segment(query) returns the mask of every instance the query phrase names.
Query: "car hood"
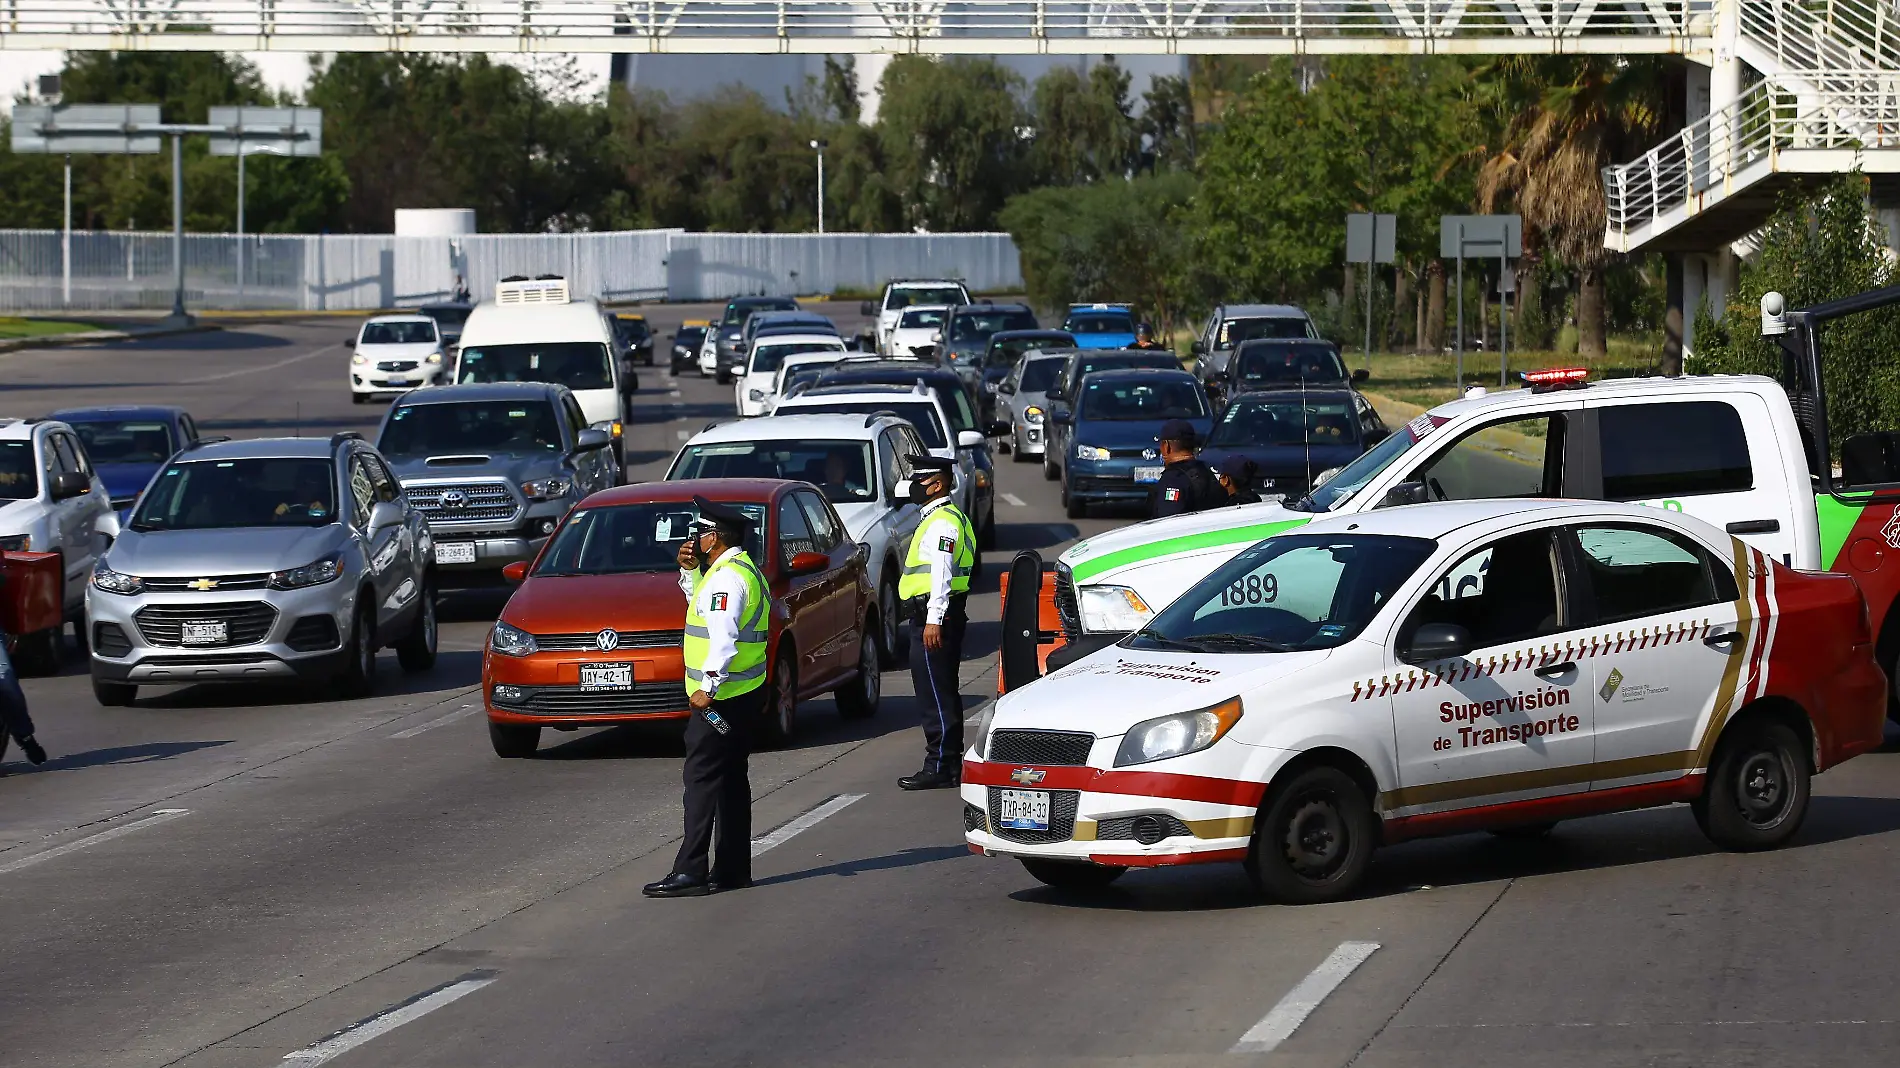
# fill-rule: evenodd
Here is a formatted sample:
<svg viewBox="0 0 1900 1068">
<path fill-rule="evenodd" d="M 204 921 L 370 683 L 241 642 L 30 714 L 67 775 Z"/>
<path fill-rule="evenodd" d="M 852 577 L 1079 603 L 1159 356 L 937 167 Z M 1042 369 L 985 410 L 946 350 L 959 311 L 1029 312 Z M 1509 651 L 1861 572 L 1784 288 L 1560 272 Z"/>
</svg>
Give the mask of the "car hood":
<svg viewBox="0 0 1900 1068">
<path fill-rule="evenodd" d="M 0 499 L 0 534 L 19 533 L 19 525 L 36 519 L 46 508 L 36 499 Z"/>
<path fill-rule="evenodd" d="M 1141 420 L 1135 421 L 1105 420 L 1101 421 L 1079 421 L 1074 424 L 1072 438 L 1078 443 L 1110 448 L 1130 448 L 1135 447 L 1158 448 L 1155 440 L 1166 420 Z M 1206 435 L 1211 428 L 1211 418 L 1188 419 L 1200 435 Z"/>
<path fill-rule="evenodd" d="M 1292 511 L 1275 502 L 1222 508 L 1138 523 L 1088 538 L 1064 551 L 1058 560 L 1070 569 L 1077 583 L 1113 582 L 1120 571 L 1171 556 L 1223 551 L 1230 556 L 1242 547 L 1306 523 L 1318 517 L 1312 513 Z"/>
<path fill-rule="evenodd" d="M 611 627 L 622 631 L 675 630 L 684 627 L 685 599 L 678 586 L 678 572 L 575 576 L 538 575 L 529 577 L 511 596 L 500 618 L 532 634 L 583 633 Z"/>
<path fill-rule="evenodd" d="M 564 473 L 562 454 L 553 452 L 525 453 L 485 453 L 477 451 L 466 453 L 447 452 L 430 456 L 389 457 L 393 472 L 401 482 L 450 480 L 501 477 L 513 484 L 544 478 Z"/>
<path fill-rule="evenodd" d="M 1105 738 L 1121 735 L 1135 724 L 1161 716 L 1201 709 L 1316 668 L 1332 655 L 1329 649 L 1282 653 L 1192 653 L 1168 650 L 1141 650 L 1110 646 L 999 698 L 991 725 L 992 730 L 1015 728 L 1086 731 Z M 1247 709 L 1249 714 L 1264 714 L 1265 709 Z"/>
<path fill-rule="evenodd" d="M 108 496 L 114 499 L 134 496 L 142 491 L 162 464 L 98 464 L 95 470 L 104 485 Z"/>
<path fill-rule="evenodd" d="M 1210 446 L 1200 452 L 1200 458 L 1217 468 L 1221 461 L 1232 455 L 1242 455 L 1254 461 L 1262 477 L 1307 477 L 1350 462 L 1362 452 L 1358 445 L 1312 446 L 1310 451 L 1299 445 L 1247 445 L 1243 446 Z"/>
<path fill-rule="evenodd" d="M 426 356 L 440 348 L 437 342 L 419 342 L 398 344 L 370 344 L 357 346 L 356 353 L 370 360 L 395 359 L 418 359 Z"/>
<path fill-rule="evenodd" d="M 338 550 L 349 537 L 343 524 L 333 523 L 319 527 L 282 527 L 160 531 L 124 530 L 108 551 L 107 561 L 112 570 L 143 577 L 192 577 L 265 573 L 308 565 Z"/>
</svg>

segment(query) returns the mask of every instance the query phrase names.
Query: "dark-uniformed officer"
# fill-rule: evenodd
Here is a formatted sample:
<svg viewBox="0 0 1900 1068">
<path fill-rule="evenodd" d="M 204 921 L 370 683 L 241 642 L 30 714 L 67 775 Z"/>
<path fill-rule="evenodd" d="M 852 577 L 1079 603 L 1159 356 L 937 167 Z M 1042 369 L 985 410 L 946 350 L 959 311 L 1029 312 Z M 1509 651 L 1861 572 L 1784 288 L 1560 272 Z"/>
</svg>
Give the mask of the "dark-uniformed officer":
<svg viewBox="0 0 1900 1068">
<path fill-rule="evenodd" d="M 1222 460 L 1216 472 L 1219 480 L 1229 496 L 1229 503 L 1237 505 L 1261 503 L 1261 498 L 1253 488 L 1253 481 L 1258 469 L 1254 461 L 1244 455 L 1232 454 Z"/>
<path fill-rule="evenodd" d="M 1165 347 L 1154 338 L 1154 329 L 1151 324 L 1144 322 L 1138 325 L 1136 333 L 1136 340 L 1130 347 L 1134 349 L 1147 350 L 1159 350 Z"/>
<path fill-rule="evenodd" d="M 9 739 L 17 741 L 24 755 L 35 765 L 42 764 L 47 760 L 47 754 L 35 737 L 35 728 L 29 713 L 26 699 L 6 651 L 6 634 L 0 631 L 0 759 L 4 759 Z"/>
<path fill-rule="evenodd" d="M 684 644 L 685 680 L 691 714 L 685 734 L 684 786 L 685 834 L 670 876 L 643 888 L 650 897 L 702 896 L 714 891 L 750 886 L 751 804 L 747 764 L 752 733 L 765 704 L 770 596 L 763 574 L 742 547 L 752 521 L 736 508 L 694 497 L 697 518 L 678 554 L 679 583 L 687 601 Z"/>
<path fill-rule="evenodd" d="M 922 651 L 912 654 L 912 676 L 926 741 L 925 761 L 920 771 L 898 781 L 903 790 L 943 789 L 959 784 L 963 749 L 963 718 L 958 675 L 967 616 L 964 609 L 977 550 L 970 521 L 951 500 L 955 461 L 931 456 L 911 456 L 911 499 L 924 507 L 922 517 L 910 545 L 899 584 L 899 595 L 910 609 L 910 619 L 923 622 Z"/>
<path fill-rule="evenodd" d="M 1175 419 L 1164 423 L 1157 439 L 1160 455 L 1167 465 L 1155 486 L 1152 507 L 1152 517 L 1159 518 L 1191 513 L 1227 504 L 1228 496 L 1210 466 L 1196 456 L 1198 436 L 1194 426 L 1186 420 Z"/>
</svg>

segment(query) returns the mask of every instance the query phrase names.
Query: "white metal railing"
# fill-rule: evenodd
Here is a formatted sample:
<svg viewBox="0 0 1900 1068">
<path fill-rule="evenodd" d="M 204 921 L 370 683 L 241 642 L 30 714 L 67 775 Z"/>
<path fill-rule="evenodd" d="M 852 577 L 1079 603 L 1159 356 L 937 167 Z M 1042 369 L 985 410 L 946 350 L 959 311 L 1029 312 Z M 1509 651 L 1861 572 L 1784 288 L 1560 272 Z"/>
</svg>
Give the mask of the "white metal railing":
<svg viewBox="0 0 1900 1068">
<path fill-rule="evenodd" d="M 1900 37 L 1896 36 L 1894 4 L 1889 0 L 1743 0 L 1739 5 L 1739 32 L 1783 70 L 1837 71 L 1900 70 Z"/>
<path fill-rule="evenodd" d="M 968 52 L 1087 51 L 1683 52 L 1706 35 L 1712 0 L 1154 0 L 480 0 L 0 0 L 0 49 L 90 48 L 471 51 L 497 50 L 746 52 L 824 50 Z"/>
<path fill-rule="evenodd" d="M 1775 171 L 1781 154 L 1794 151 L 1836 149 L 1860 150 L 1900 148 L 1900 73 L 1868 74 L 1858 89 L 1826 92 L 1813 87 L 1832 72 L 1796 71 L 1760 82 L 1729 105 L 1692 124 L 1633 162 L 1603 169 L 1607 212 L 1605 245 L 1622 251 L 1634 247 L 1637 230 L 1677 224 L 1688 207 L 1708 208 Z"/>
</svg>

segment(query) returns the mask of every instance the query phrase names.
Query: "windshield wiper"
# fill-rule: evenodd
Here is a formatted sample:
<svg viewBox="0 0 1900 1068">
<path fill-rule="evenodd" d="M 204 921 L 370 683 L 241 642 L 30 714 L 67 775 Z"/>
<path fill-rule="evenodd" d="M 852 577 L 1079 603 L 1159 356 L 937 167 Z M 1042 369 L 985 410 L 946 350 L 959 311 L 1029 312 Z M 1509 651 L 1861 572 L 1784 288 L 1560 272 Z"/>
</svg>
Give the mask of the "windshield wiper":
<svg viewBox="0 0 1900 1068">
<path fill-rule="evenodd" d="M 1165 647 L 1169 647 L 1191 652 L 1200 650 L 1195 644 L 1167 637 L 1150 627 L 1144 627 L 1134 633 L 1134 638 L 1145 638 Z"/>
<path fill-rule="evenodd" d="M 1273 652 L 1285 652 L 1292 651 L 1293 646 L 1252 635 L 1229 632 L 1222 632 L 1214 634 L 1196 635 L 1193 640 L 1200 643 L 1233 645 L 1255 650 Z"/>
</svg>

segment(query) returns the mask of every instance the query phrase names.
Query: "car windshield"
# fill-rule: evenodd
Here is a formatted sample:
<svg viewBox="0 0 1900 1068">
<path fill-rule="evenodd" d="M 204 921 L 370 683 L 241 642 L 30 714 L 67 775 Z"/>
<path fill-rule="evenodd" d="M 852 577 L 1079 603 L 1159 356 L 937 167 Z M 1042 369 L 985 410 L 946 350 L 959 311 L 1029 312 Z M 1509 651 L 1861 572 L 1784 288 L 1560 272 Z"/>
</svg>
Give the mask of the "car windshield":
<svg viewBox="0 0 1900 1068">
<path fill-rule="evenodd" d="M 1057 337 L 1016 337 L 991 340 L 983 363 L 987 367 L 1012 367 L 1023 354 L 1032 350 L 1069 347 L 1069 339 Z"/>
<path fill-rule="evenodd" d="M 637 341 L 644 341 L 650 337 L 650 326 L 644 319 L 619 318 L 618 323 L 627 336 Z"/>
<path fill-rule="evenodd" d="M 1347 370 L 1336 350 L 1325 344 L 1300 345 L 1245 345 L 1236 357 L 1236 379 L 1244 385 L 1307 381 L 1345 382 L 1349 376 Z"/>
<path fill-rule="evenodd" d="M 1302 402 L 1298 396 L 1276 396 L 1269 399 L 1256 401 L 1245 397 L 1239 398 L 1226 409 L 1209 438 L 1208 446 L 1243 447 L 1257 445 L 1309 445 L 1332 446 L 1356 444 L 1359 438 L 1349 405 L 1343 400 Z"/>
<path fill-rule="evenodd" d="M 385 344 L 407 344 L 430 343 L 438 340 L 434 321 L 416 321 L 372 322 L 365 325 L 359 343 L 364 345 Z"/>
<path fill-rule="evenodd" d="M 898 310 L 917 305 L 951 305 L 964 303 L 968 298 L 960 287 L 906 287 L 891 289 L 885 305 L 885 310 Z"/>
<path fill-rule="evenodd" d="M 0 441 L 0 499 L 15 500 L 33 499 L 38 496 L 38 467 L 34 461 L 34 451 L 30 441 Z"/>
<path fill-rule="evenodd" d="M 1375 535 L 1292 534 L 1269 538 L 1247 549 L 1185 592 L 1126 642 L 1129 647 L 1212 653 L 1279 652 L 1331 648 L 1356 638 L 1394 593 L 1434 551 L 1436 543 L 1428 539 Z"/>
<path fill-rule="evenodd" d="M 734 302 L 727 305 L 721 324 L 724 327 L 742 326 L 748 318 L 755 313 L 763 311 L 794 311 L 798 310 L 795 300 L 787 299 L 758 302 Z"/>
<path fill-rule="evenodd" d="M 899 329 L 918 329 L 941 326 L 948 309 L 940 307 L 923 307 L 905 311 L 899 320 Z"/>
<path fill-rule="evenodd" d="M 535 567 L 534 576 L 567 576 L 677 572 L 677 553 L 697 513 L 690 502 L 647 503 L 577 510 L 570 514 Z M 766 559 L 760 552 L 764 510 L 758 503 L 722 502 L 745 514 L 753 522 L 742 547 L 756 562 Z"/>
<path fill-rule="evenodd" d="M 329 458 L 292 458 L 210 459 L 173 464 L 164 469 L 141 499 L 131 522 L 132 530 L 143 531 L 285 526 L 322 526 L 336 521 L 334 469 Z"/>
<path fill-rule="evenodd" d="M 950 340 L 954 342 L 965 341 L 987 341 L 991 335 L 1004 330 L 1034 329 L 1037 325 L 1034 315 L 1023 309 L 1000 309 L 994 311 L 960 312 L 951 323 Z"/>
<path fill-rule="evenodd" d="M 465 323 L 472 309 L 465 307 L 441 307 L 425 309 L 425 313 L 429 316 L 441 327 L 458 327 Z"/>
<path fill-rule="evenodd" d="M 798 354 L 818 352 L 837 352 L 842 359 L 843 348 L 841 342 L 819 341 L 800 341 L 768 344 L 762 342 L 755 346 L 750 370 L 754 372 L 776 372 L 786 357 Z"/>
<path fill-rule="evenodd" d="M 1221 324 L 1216 341 L 1216 349 L 1227 349 L 1248 340 L 1261 339 L 1302 339 L 1313 337 L 1308 321 L 1303 318 L 1285 317 L 1230 319 Z"/>
<path fill-rule="evenodd" d="M 1042 392 L 1047 390 L 1058 378 L 1064 362 L 1061 358 L 1033 360 L 1026 364 L 1017 387 L 1019 391 L 1030 392 Z"/>
<path fill-rule="evenodd" d="M 705 340 L 706 327 L 683 327 L 677 333 L 674 339 L 677 344 L 692 347 L 696 347 Z"/>
<path fill-rule="evenodd" d="M 1089 312 L 1072 314 L 1064 324 L 1063 329 L 1075 335 L 1131 334 L 1136 331 L 1131 313 L 1123 312 Z"/>
<path fill-rule="evenodd" d="M 376 447 L 388 457 L 407 457 L 458 454 L 508 453 L 512 454 L 559 453 L 563 446 L 559 422 L 552 404 L 545 401 L 465 401 L 450 403 L 416 403 L 400 405 L 392 413 Z"/>
<path fill-rule="evenodd" d="M 142 420 L 112 420 L 72 422 L 71 426 L 84 445 L 87 455 L 94 464 L 159 464 L 168 459 L 176 450 L 169 425 L 164 421 L 146 419 Z"/>
<path fill-rule="evenodd" d="M 1390 435 L 1343 468 L 1336 474 L 1301 500 L 1287 505 L 1297 510 L 1320 512 L 1329 511 L 1353 495 L 1376 476 L 1421 441 L 1418 425 L 1419 420 L 1415 420 Z M 1420 416 L 1422 420 L 1431 421 L 1430 416 Z"/>
<path fill-rule="evenodd" d="M 708 478 L 758 478 L 806 481 L 821 488 L 828 500 L 837 503 L 856 503 L 876 498 L 870 442 L 830 440 L 792 441 L 765 440 L 707 443 L 687 446 L 669 474 L 668 480 Z M 809 414 L 812 409 L 799 409 L 797 414 Z"/>
<path fill-rule="evenodd" d="M 915 428 L 927 448 L 938 449 L 946 447 L 948 440 L 935 406 L 927 401 L 911 399 L 894 399 L 889 400 L 867 401 L 813 401 L 782 409 L 779 414 L 791 415 L 830 413 L 867 415 L 880 412 L 888 412 L 906 420 Z"/>
<path fill-rule="evenodd" d="M 1154 379 L 1137 379 L 1085 380 L 1081 407 L 1082 419 L 1090 421 L 1145 421 L 1207 416 L 1204 396 L 1198 383 L 1193 380 L 1169 377 Z"/>
<path fill-rule="evenodd" d="M 458 358 L 458 382 L 462 384 L 500 382 L 547 382 L 566 386 L 576 391 L 613 388 L 612 362 L 608 347 L 597 342 L 553 342 L 533 344 L 491 345 L 463 349 Z"/>
</svg>

